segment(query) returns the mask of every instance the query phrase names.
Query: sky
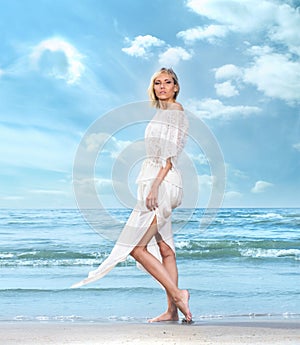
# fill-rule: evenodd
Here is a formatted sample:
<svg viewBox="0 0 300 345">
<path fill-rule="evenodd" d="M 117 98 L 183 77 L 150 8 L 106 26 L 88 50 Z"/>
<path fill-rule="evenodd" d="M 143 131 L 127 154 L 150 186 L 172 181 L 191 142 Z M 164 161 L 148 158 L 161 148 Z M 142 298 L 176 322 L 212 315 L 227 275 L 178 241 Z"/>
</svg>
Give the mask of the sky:
<svg viewBox="0 0 300 345">
<path fill-rule="evenodd" d="M 177 101 L 206 124 L 218 143 L 223 155 L 226 172 L 226 186 L 222 207 L 300 207 L 300 34 L 300 0 L 279 1 L 273 0 L 151 0 L 56 0 L 0 0 L 0 154 L 1 208 L 72 208 L 77 206 L 73 190 L 72 175 L 75 156 L 82 139 L 90 126 L 110 111 L 133 103 L 147 100 L 147 88 L 152 74 L 161 67 L 172 67 L 178 75 L 181 88 Z M 129 135 L 111 138 L 110 151 L 98 161 L 95 180 L 104 203 L 110 207 L 115 206 L 112 196 L 111 166 L 114 158 L 136 139 Z M 190 143 L 185 151 L 196 166 L 200 197 L 198 207 L 206 207 L 213 179 L 205 154 L 199 147 Z M 137 137 L 143 137 L 143 129 L 136 127 Z"/>
</svg>

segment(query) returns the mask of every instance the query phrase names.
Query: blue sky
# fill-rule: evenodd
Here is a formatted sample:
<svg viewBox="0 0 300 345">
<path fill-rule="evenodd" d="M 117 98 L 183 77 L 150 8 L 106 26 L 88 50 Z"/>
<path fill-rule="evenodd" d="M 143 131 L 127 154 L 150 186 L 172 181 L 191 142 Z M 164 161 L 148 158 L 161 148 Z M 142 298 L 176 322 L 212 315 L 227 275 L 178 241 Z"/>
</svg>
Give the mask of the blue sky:
<svg viewBox="0 0 300 345">
<path fill-rule="evenodd" d="M 240 1 L 202 0 L 157 0 L 147 1 L 135 0 L 85 1 L 61 0 L 0 0 L 0 94 L 1 182 L 0 207 L 76 207 L 72 184 L 72 168 L 76 150 L 84 133 L 93 122 L 111 110 L 126 104 L 147 99 L 146 89 L 152 73 L 162 66 L 173 67 L 180 79 L 181 91 L 178 99 L 185 107 L 204 121 L 215 136 L 223 152 L 227 173 L 226 188 L 223 207 L 300 207 L 300 181 L 299 177 L 300 165 L 300 22 L 299 1 L 251 0 Z M 190 147 L 190 157 L 199 163 L 198 176 L 202 195 L 209 193 L 212 181 L 202 153 Z M 112 160 L 103 158 L 98 175 L 98 187 L 107 190 L 105 196 L 109 201 L 109 176 L 106 172 Z M 114 139 L 112 150 L 119 151 L 130 142 L 130 138 Z"/>
</svg>

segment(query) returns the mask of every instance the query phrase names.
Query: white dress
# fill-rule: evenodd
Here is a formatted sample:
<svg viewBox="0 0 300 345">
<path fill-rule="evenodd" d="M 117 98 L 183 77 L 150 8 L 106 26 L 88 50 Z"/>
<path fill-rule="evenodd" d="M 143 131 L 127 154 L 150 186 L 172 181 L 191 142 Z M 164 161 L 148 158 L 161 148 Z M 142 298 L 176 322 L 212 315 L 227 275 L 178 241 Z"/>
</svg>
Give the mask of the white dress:
<svg viewBox="0 0 300 345">
<path fill-rule="evenodd" d="M 103 261 L 97 269 L 90 272 L 87 278 L 71 286 L 74 288 L 93 282 L 103 277 L 119 263 L 126 260 L 128 256 L 133 249 L 140 241 L 149 228 L 156 215 L 158 231 L 162 239 L 175 253 L 175 249 L 171 224 L 171 217 L 172 209 L 180 205 L 182 198 L 182 184 L 181 175 L 177 168 L 177 159 L 184 147 L 187 138 L 188 126 L 188 120 L 183 110 L 159 109 L 146 128 L 145 133 L 145 141 L 147 158 L 143 162 L 141 169 L 136 181 L 138 185 L 137 195 L 138 201 L 109 256 Z M 153 211 L 148 210 L 145 205 L 145 201 L 155 177 L 156 178 L 161 167 L 164 167 L 168 158 L 171 158 L 172 166 L 159 187 L 158 196 L 158 207 Z M 161 261 L 162 261 L 156 239 L 153 237 L 146 249 Z M 139 264 L 137 264 L 139 268 L 144 268 Z"/>
</svg>

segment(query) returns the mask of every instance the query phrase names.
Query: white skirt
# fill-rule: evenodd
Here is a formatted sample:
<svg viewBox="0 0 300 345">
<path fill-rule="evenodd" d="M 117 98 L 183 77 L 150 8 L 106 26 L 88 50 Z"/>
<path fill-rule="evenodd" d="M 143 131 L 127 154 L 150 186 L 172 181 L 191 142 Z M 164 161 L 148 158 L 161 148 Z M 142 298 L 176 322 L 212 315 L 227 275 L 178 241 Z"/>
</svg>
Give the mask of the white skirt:
<svg viewBox="0 0 300 345">
<path fill-rule="evenodd" d="M 148 210 L 145 205 L 145 200 L 149 193 L 152 184 L 151 180 L 138 182 L 138 203 L 132 212 L 115 245 L 110 254 L 100 265 L 97 269 L 90 272 L 87 278 L 73 285 L 72 288 L 77 288 L 100 279 L 115 267 L 119 263 L 125 261 L 131 252 L 139 243 L 149 228 L 156 215 L 158 231 L 162 239 L 175 253 L 175 249 L 171 224 L 171 219 L 172 209 L 180 205 L 182 198 L 182 188 L 176 185 L 170 183 L 164 180 L 159 187 L 158 202 L 158 208 L 153 211 Z M 147 250 L 162 262 L 162 260 L 157 242 L 154 236 L 147 246 Z M 142 265 L 136 264 L 139 268 L 143 269 Z"/>
</svg>

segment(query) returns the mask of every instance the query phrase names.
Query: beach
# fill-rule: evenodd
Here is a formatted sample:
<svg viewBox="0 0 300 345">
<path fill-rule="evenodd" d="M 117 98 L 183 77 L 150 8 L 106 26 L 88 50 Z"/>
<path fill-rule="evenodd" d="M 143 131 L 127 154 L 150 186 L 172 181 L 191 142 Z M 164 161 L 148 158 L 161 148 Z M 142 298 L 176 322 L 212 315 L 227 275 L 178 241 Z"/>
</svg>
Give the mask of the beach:
<svg viewBox="0 0 300 345">
<path fill-rule="evenodd" d="M 127 323 L 40 323 L 14 322 L 0 323 L 0 343 L 7 345 L 15 345 L 19 344 L 26 345 L 45 345 L 49 344 L 54 345 L 70 344 L 87 345 L 114 344 L 118 345 L 127 344 L 136 345 L 156 344 L 160 345 L 193 344 L 218 345 L 227 344 L 233 345 L 238 344 L 257 345 L 259 344 L 270 345 L 278 344 L 283 345 L 300 345 L 300 321 L 282 321 L 250 321 L 206 323 L 195 323 L 191 325 L 187 325 L 176 323 L 145 324 Z"/>
</svg>

